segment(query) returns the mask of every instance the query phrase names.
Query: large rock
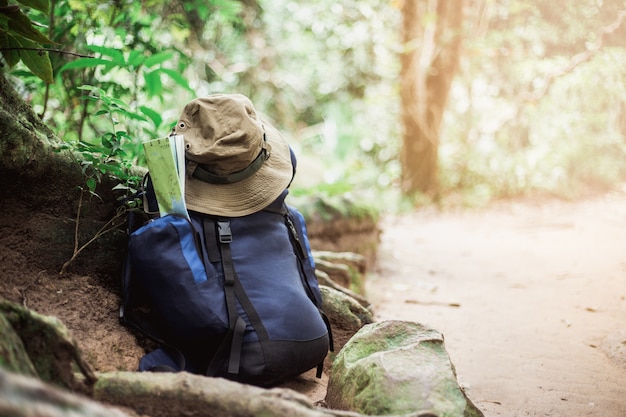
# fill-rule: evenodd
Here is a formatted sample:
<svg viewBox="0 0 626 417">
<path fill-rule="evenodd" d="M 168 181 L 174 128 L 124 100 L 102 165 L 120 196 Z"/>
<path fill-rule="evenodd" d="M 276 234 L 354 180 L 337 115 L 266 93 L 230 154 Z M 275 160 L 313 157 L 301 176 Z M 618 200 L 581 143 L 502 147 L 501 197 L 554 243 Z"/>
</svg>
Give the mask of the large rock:
<svg viewBox="0 0 626 417">
<path fill-rule="evenodd" d="M 466 396 L 457 381 L 454 367 L 445 349 L 443 335 L 437 331 L 419 323 L 399 321 L 387 321 L 364 326 L 343 348 L 336 357 L 330 376 L 326 403 L 331 408 L 354 411 L 368 415 L 400 415 L 414 413 L 429 413 L 442 417 L 482 417 L 483 415 Z"/>
<path fill-rule="evenodd" d="M 365 307 L 355 299 L 343 292 L 333 288 L 324 285 L 320 285 L 320 290 L 323 297 L 323 310 L 329 319 L 332 329 L 335 352 L 339 351 L 349 339 L 353 336 L 365 325 L 373 322 L 373 316 L 371 311 Z"/>
<path fill-rule="evenodd" d="M 313 251 L 313 256 L 315 260 L 317 272 L 324 272 L 336 284 L 357 294 L 363 294 L 365 291 L 365 276 L 367 269 L 366 261 L 365 257 L 359 254 L 350 252 Z"/>
<path fill-rule="evenodd" d="M 368 269 L 375 264 L 377 250 L 380 240 L 381 231 L 378 226 L 379 212 L 365 200 L 357 201 L 344 195 L 345 196 L 323 197 L 315 196 L 298 198 L 294 205 L 302 211 L 307 222 L 308 236 L 312 247 L 319 251 L 346 252 L 358 253 L 363 256 Z"/>
</svg>

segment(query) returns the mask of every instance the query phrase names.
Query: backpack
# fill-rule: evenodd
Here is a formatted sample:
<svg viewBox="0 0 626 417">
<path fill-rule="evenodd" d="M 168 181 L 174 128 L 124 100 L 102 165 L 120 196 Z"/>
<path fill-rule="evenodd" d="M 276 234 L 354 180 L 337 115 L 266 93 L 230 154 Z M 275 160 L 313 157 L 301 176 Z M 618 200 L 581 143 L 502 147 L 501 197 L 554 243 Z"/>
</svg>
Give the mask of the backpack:
<svg viewBox="0 0 626 417">
<path fill-rule="evenodd" d="M 328 350 L 333 350 L 331 325 L 321 309 L 322 299 L 315 273 L 315 265 L 307 235 L 304 219 L 299 211 L 285 203 L 287 189 L 275 202 L 261 211 L 242 217 L 220 217 L 190 211 L 190 218 L 168 215 L 153 219 L 130 232 L 127 255 L 122 280 L 121 322 L 136 329 L 162 346 L 140 360 L 140 370 L 181 371 L 220 377 L 260 386 L 272 386 L 317 367 L 317 377 L 321 376 L 323 362 Z"/>
</svg>

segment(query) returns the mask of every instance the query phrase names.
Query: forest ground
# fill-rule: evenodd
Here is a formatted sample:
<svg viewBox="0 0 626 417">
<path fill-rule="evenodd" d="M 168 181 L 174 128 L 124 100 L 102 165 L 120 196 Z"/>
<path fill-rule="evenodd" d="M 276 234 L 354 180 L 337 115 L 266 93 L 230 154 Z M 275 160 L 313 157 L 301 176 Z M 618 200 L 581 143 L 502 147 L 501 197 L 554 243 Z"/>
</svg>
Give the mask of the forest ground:
<svg viewBox="0 0 626 417">
<path fill-rule="evenodd" d="M 530 201 L 500 203 L 481 210 L 437 211 L 425 208 L 412 214 L 383 218 L 377 267 L 367 276 L 367 296 L 373 304 L 376 320 L 411 320 L 430 325 L 444 334 L 447 349 L 460 381 L 472 401 L 489 417 L 626 417 L 626 194 L 614 193 L 576 202 Z M 92 251 L 82 255 L 70 274 L 59 276 L 59 267 L 67 259 L 69 242 L 59 241 L 59 236 L 72 235 L 74 220 L 62 209 L 54 209 L 58 204 L 41 198 L 59 193 L 47 193 L 35 202 L 14 197 L 0 202 L 5 214 L 0 220 L 0 296 L 42 313 L 57 316 L 67 325 L 95 371 L 135 370 L 143 349 L 129 330 L 118 323 L 119 275 L 111 265 L 111 256 L 100 259 L 101 249 L 113 243 L 104 241 L 93 245 Z M 307 374 L 287 386 L 307 394 L 314 401 L 324 400 L 327 375 L 320 381 Z"/>
<path fill-rule="evenodd" d="M 427 324 L 444 334 L 446 347 L 461 384 L 472 401 L 489 417 L 579 417 L 583 416 L 626 417 L 626 193 L 612 193 L 577 202 L 545 201 L 499 203 L 486 209 L 438 212 L 427 210 L 384 220 L 381 246 L 378 253 L 378 270 L 368 279 L 367 294 L 373 305 L 377 320 L 409 320 Z"/>
</svg>

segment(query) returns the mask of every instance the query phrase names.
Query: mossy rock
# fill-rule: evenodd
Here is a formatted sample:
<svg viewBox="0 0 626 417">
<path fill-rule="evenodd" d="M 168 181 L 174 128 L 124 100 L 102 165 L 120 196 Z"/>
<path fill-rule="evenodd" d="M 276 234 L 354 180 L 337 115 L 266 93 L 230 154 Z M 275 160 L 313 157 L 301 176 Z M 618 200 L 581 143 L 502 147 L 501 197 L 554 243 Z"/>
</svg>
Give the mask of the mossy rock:
<svg viewBox="0 0 626 417">
<path fill-rule="evenodd" d="M 404 415 L 412 413 L 432 414 L 443 417 L 483 417 L 483 415 L 467 397 L 457 381 L 454 368 L 445 349 L 443 336 L 440 332 L 419 323 L 398 321 L 387 321 L 379 323 L 368 324 L 361 328 L 344 346 L 335 359 L 331 372 L 326 399 L 328 406 L 332 408 L 353 411 L 367 415 Z"/>
<path fill-rule="evenodd" d="M 351 252 L 365 256 L 367 269 L 374 265 L 381 232 L 378 226 L 380 213 L 374 206 L 363 201 L 358 201 L 345 196 L 323 197 L 309 197 L 297 197 L 291 204 L 295 205 L 304 216 L 307 223 L 308 235 L 312 248 L 318 251 Z"/>
</svg>

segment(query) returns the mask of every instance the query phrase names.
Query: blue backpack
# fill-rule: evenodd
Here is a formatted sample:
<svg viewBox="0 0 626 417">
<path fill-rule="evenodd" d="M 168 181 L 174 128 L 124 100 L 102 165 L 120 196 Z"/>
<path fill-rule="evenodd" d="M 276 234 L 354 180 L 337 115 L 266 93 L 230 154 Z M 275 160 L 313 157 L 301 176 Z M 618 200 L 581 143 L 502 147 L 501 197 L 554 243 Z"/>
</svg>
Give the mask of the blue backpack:
<svg viewBox="0 0 626 417">
<path fill-rule="evenodd" d="M 160 348 L 144 356 L 140 362 L 140 370 L 165 371 L 184 371 L 211 376 L 218 376 L 259 386 L 273 386 L 316 367 L 320 378 L 325 355 L 332 346 L 332 334 L 329 322 L 321 310 L 322 301 L 303 217 L 296 209 L 285 204 L 286 190 L 277 200 L 264 210 L 242 217 L 226 218 L 190 212 L 191 219 L 171 215 L 155 218 L 130 233 L 122 284 L 122 302 L 120 317 L 123 324 L 134 327 L 160 344 Z"/>
</svg>

